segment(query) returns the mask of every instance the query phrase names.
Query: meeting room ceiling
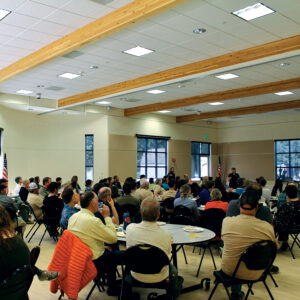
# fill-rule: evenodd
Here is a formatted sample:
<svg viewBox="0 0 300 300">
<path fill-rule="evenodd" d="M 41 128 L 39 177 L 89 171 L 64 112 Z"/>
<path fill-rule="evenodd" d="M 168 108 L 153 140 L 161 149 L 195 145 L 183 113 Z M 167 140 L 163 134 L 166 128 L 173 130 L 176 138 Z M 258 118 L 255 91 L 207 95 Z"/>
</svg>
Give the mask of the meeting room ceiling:
<svg viewBox="0 0 300 300">
<path fill-rule="evenodd" d="M 33 91 L 28 96 L 34 98 L 38 92 L 44 98 L 56 100 L 103 87 L 116 83 L 229 53 L 298 35 L 300 31 L 300 0 L 264 0 L 263 3 L 276 12 L 250 21 L 245 21 L 231 13 L 236 10 L 258 2 L 251 0 L 191 0 L 101 39 L 68 54 L 41 65 L 5 81 L 0 84 L 0 92 L 19 95 L 17 91 L 22 90 Z M 134 1 L 124 0 L 64 0 L 0 0 L 0 8 L 12 12 L 0 22 L 0 68 L 4 68 L 64 36 Z M 109 106 L 124 109 L 161 102 L 250 86 L 300 77 L 300 50 L 291 53 L 287 52 L 277 57 L 268 57 L 261 62 L 251 61 L 241 67 L 233 65 L 226 69 L 226 73 L 233 73 L 239 77 L 228 80 L 219 79 L 214 76 L 224 73 L 217 69 L 207 73 L 200 74 L 189 80 L 179 78 L 172 84 L 160 83 L 150 89 L 162 89 L 164 93 L 155 95 L 147 93 L 149 89 L 141 87 L 138 92 L 126 92 L 119 96 L 110 96 L 105 99 Z M 299 99 L 300 89 L 294 89 L 290 95 L 280 96 L 269 94 L 228 100 L 219 106 L 212 106 L 206 103 L 171 109 L 168 115 L 179 116 L 193 114 L 198 111 L 205 112 L 295 100 Z M 147 55 L 136 57 L 122 52 L 137 46 L 141 46 L 155 51 Z M 67 72 L 81 75 L 71 80 L 58 76 Z M 204 33 L 196 34 L 192 31 L 197 28 L 206 29 Z M 93 104 L 102 99 L 93 99 L 89 102 Z"/>
</svg>

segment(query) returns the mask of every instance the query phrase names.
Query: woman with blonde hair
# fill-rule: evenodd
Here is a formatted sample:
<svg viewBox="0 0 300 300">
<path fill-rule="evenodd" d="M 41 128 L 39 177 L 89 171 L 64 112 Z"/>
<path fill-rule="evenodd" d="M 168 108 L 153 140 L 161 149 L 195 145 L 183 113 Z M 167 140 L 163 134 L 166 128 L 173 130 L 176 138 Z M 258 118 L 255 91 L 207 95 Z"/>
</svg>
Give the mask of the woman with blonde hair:
<svg viewBox="0 0 300 300">
<path fill-rule="evenodd" d="M 212 200 L 211 202 L 207 202 L 205 206 L 205 210 L 212 209 L 210 208 L 222 209 L 226 214 L 228 207 L 228 202 L 226 202 L 222 201 L 222 194 L 220 190 L 216 188 L 214 188 L 210 193 L 211 200 Z"/>
</svg>

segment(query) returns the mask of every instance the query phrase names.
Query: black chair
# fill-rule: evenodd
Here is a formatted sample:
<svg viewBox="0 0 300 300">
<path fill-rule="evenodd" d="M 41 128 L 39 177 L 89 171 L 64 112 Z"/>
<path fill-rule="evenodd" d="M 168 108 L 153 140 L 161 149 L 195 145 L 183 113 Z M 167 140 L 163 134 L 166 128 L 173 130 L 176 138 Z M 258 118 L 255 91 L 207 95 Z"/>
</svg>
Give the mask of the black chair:
<svg viewBox="0 0 300 300">
<path fill-rule="evenodd" d="M 127 212 L 127 214 L 128 212 L 131 219 L 132 219 L 137 215 L 139 211 L 139 207 L 135 206 L 137 205 L 128 204 L 120 206 L 117 202 L 115 205 L 115 206 L 118 213 L 119 219 L 121 224 L 123 221 L 123 214 Z"/>
<path fill-rule="evenodd" d="M 208 300 L 211 300 L 214 293 L 218 285 L 222 283 L 227 293 L 229 300 L 230 298 L 229 287 L 233 285 L 239 285 L 244 284 L 248 285 L 248 290 L 246 295 L 245 300 L 247 300 L 250 292 L 253 294 L 252 288 L 253 284 L 259 282 L 263 282 L 267 290 L 269 295 L 272 300 L 274 299 L 272 295 L 270 290 L 265 281 L 267 277 L 270 273 L 270 269 L 275 259 L 277 250 L 275 243 L 269 240 L 265 240 L 257 242 L 244 251 L 240 258 L 232 275 L 232 276 L 225 274 L 222 270 L 218 271 L 214 271 L 215 281 L 215 285 L 210 295 Z M 256 280 L 245 280 L 237 278 L 236 275 L 241 263 L 242 261 L 249 270 L 262 270 L 262 275 Z"/>
<path fill-rule="evenodd" d="M 211 246 L 215 244 L 218 245 L 223 243 L 220 239 L 223 219 L 225 218 L 226 214 L 222 209 L 214 208 L 210 208 L 212 209 L 205 210 L 204 213 L 204 223 L 203 227 L 204 227 L 212 231 L 216 234 L 216 238 L 210 241 L 204 242 L 196 246 L 198 246 L 203 249 L 202 255 L 197 272 L 196 277 L 198 277 L 204 257 L 206 250 L 208 249 L 210 253 L 213 262 L 214 268 L 216 271 L 216 266 L 215 261 L 212 250 L 211 251 Z"/>
<path fill-rule="evenodd" d="M 167 294 L 168 299 L 174 299 L 170 294 L 170 284 L 168 279 L 162 281 L 157 283 L 146 283 L 139 281 L 135 279 L 131 276 L 131 271 L 138 273 L 145 274 L 155 274 L 160 273 L 163 267 L 168 266 L 166 267 L 170 268 L 170 264 L 168 256 L 160 249 L 151 245 L 144 244 L 131 247 L 126 250 L 124 256 L 125 266 L 125 270 L 122 282 L 121 294 L 120 295 L 119 300 L 127 300 L 132 299 L 131 287 L 141 287 L 148 288 L 165 289 Z"/>
<path fill-rule="evenodd" d="M 293 225 L 289 230 L 289 235 L 292 239 L 293 240 L 291 246 L 288 242 L 288 247 L 291 254 L 293 258 L 294 260 L 295 258 L 295 256 L 293 252 L 293 248 L 296 244 L 300 249 L 300 241 L 298 237 L 300 233 L 300 225 Z"/>
<path fill-rule="evenodd" d="M 27 233 L 26 238 L 28 238 L 28 237 L 32 231 L 35 227 L 36 225 L 37 227 L 33 233 L 32 234 L 28 241 L 28 243 L 29 243 L 37 231 L 43 223 L 43 220 L 42 219 L 38 219 L 35 214 L 33 209 L 29 203 L 28 202 L 28 206 L 31 212 L 34 217 L 34 223 L 29 232 Z"/>
</svg>

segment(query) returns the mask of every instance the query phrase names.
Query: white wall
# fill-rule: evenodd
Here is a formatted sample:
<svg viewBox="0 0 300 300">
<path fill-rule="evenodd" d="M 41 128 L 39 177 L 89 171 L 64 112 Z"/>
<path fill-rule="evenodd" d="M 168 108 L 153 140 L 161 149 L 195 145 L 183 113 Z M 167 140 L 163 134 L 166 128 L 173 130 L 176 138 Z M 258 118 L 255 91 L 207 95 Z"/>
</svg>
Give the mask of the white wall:
<svg viewBox="0 0 300 300">
<path fill-rule="evenodd" d="M 85 176 L 85 134 L 94 134 L 94 180 L 108 175 L 108 141 L 107 116 L 102 114 L 93 114 L 89 113 L 76 115 L 50 114 L 39 116 L 29 112 L 23 112 L 6 108 L 0 105 L 0 127 L 4 128 L 3 137 L 3 152 L 7 152 L 9 181 L 10 191 L 14 185 L 14 178 L 19 175 L 25 178 L 33 177 L 38 175 L 42 178 L 49 175 L 53 179 L 58 176 L 62 177 L 64 181 L 70 180 L 72 175 L 79 175 L 80 186 L 84 186 Z"/>
</svg>

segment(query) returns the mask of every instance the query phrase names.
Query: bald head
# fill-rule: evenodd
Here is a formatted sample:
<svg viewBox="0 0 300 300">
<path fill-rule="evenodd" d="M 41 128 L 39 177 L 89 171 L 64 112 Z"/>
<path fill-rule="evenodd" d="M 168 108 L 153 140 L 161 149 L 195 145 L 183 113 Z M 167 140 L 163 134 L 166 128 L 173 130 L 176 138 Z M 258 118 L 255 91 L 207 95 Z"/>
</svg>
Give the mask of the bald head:
<svg viewBox="0 0 300 300">
<path fill-rule="evenodd" d="M 102 187 L 99 191 L 99 197 L 101 201 L 106 202 L 110 200 L 111 194 L 111 189 L 108 187 Z"/>
<path fill-rule="evenodd" d="M 142 201 L 141 208 L 141 212 L 142 220 L 145 221 L 152 222 L 156 222 L 158 219 L 160 215 L 160 205 L 158 201 L 150 197 L 148 197 Z"/>
</svg>

